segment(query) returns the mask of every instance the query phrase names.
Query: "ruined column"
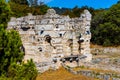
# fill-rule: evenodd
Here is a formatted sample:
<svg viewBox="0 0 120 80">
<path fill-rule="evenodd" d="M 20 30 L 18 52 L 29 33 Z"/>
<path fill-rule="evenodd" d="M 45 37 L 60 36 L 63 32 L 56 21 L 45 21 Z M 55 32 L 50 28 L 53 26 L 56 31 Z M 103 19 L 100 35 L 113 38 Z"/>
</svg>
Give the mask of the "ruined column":
<svg viewBox="0 0 120 80">
<path fill-rule="evenodd" d="M 73 34 L 73 44 L 72 51 L 74 55 L 75 55 L 79 54 L 78 47 L 79 49 L 78 38 L 77 40 L 74 30 L 72 34 Z"/>
<path fill-rule="evenodd" d="M 84 41 L 81 45 L 82 48 L 83 46 L 84 50 L 83 49 L 84 52 L 83 53 L 86 57 L 87 55 L 86 61 L 91 61 L 92 57 L 92 54 L 90 54 L 90 43 L 91 35 L 90 28 L 91 16 L 90 12 L 88 10 L 84 10 L 84 13 L 82 17 L 83 19 L 83 24 L 84 30 L 85 30 L 83 35 Z"/>
</svg>

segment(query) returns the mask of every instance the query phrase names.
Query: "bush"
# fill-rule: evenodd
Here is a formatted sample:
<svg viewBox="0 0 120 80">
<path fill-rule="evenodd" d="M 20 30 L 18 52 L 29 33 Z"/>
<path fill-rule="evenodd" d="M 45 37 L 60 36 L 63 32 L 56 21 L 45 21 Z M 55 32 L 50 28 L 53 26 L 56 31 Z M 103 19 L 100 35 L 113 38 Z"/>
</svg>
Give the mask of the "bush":
<svg viewBox="0 0 120 80">
<path fill-rule="evenodd" d="M 35 80 L 38 72 L 37 71 L 36 67 L 35 66 L 35 65 L 32 60 L 28 60 L 30 61 L 27 61 L 27 63 L 23 63 L 19 64 L 13 63 L 9 66 L 8 75 L 7 74 L 8 78 L 11 78 L 13 80 Z"/>
</svg>

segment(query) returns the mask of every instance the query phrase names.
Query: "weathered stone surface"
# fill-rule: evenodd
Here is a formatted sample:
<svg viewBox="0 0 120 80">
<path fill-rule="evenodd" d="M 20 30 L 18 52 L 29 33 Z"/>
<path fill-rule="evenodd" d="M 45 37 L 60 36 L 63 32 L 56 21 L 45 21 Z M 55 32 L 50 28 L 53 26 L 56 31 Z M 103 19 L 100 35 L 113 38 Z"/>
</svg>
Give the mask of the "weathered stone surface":
<svg viewBox="0 0 120 80">
<path fill-rule="evenodd" d="M 84 11 L 83 14 L 81 14 L 80 18 L 69 18 L 69 16 L 61 16 L 57 14 L 56 13 L 54 9 L 49 9 L 45 15 L 41 15 L 33 16 L 33 15 L 29 13 L 28 16 L 17 18 L 11 18 L 10 22 L 8 22 L 8 26 L 7 28 L 8 30 L 13 29 L 17 30 L 19 33 L 21 37 L 22 42 L 25 49 L 25 55 L 24 59 L 25 61 L 31 58 L 33 59 L 33 61 L 39 64 L 42 62 L 53 62 L 53 58 L 54 60 L 56 57 L 57 63 L 53 63 L 57 66 L 60 66 L 60 61 L 58 60 L 62 57 L 71 55 L 81 55 L 79 54 L 85 55 L 87 56 L 86 61 L 90 61 L 92 59 L 92 55 L 90 55 L 90 41 L 91 37 L 90 28 L 91 15 L 89 11 L 87 10 Z M 47 70 L 49 66 L 48 67 L 44 69 Z M 49 63 L 48 65 L 50 65 Z M 40 65 L 39 67 L 41 67 Z M 72 42 L 69 42 L 70 41 Z M 60 54 L 62 55 L 59 55 Z"/>
<path fill-rule="evenodd" d="M 90 77 L 95 78 L 102 80 L 120 80 L 120 75 L 118 74 L 119 75 L 116 74 L 112 74 L 111 72 L 111 74 L 99 72 L 97 72 L 90 70 L 81 70 L 75 71 L 70 67 L 68 67 L 64 64 L 61 65 L 67 70 L 73 74 L 77 74 L 78 76 L 78 74 Z"/>
</svg>

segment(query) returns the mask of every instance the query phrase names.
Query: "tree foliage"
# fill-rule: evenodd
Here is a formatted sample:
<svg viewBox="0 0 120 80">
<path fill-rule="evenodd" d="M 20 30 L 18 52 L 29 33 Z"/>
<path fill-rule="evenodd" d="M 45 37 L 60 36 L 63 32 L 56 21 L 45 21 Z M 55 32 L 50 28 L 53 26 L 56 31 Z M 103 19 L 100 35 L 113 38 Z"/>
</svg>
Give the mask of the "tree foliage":
<svg viewBox="0 0 120 80">
<path fill-rule="evenodd" d="M 29 5 L 28 1 L 26 0 L 10 0 L 10 1 L 15 3 L 16 4 L 25 5 Z"/>
<path fill-rule="evenodd" d="M 9 67 L 11 63 L 16 62 L 21 62 L 21 61 L 23 58 L 24 53 L 20 50 L 20 48 L 22 45 L 19 35 L 17 32 L 12 30 L 13 31 L 7 31 L 2 29 L 0 32 L 1 32 L 1 35 L 0 36 L 2 39 L 0 43 L 1 43 L 1 47 L 0 45 L 1 49 L 0 54 L 1 52 L 0 57 L 0 66 L 1 64 L 0 69 L 0 73 L 5 72 L 7 72 L 8 68 Z"/>
<path fill-rule="evenodd" d="M 7 79 L 11 80 L 31 80 L 35 79 L 35 75 L 37 75 L 37 71 L 35 66 L 33 62 L 34 61 L 29 61 L 25 64 L 26 63 L 22 63 L 22 58 L 23 60 L 24 53 L 21 49 L 22 44 L 19 34 L 14 30 L 6 30 L 7 22 L 8 22 L 12 12 L 11 11 L 9 4 L 6 3 L 5 0 L 0 0 L 0 80 L 7 80 Z M 13 75 L 15 74 L 15 78 L 13 79 Z M 13 71 L 13 74 L 10 75 L 10 73 L 12 73 Z M 21 74 L 21 75 L 18 74 L 22 73 Z M 15 79 L 16 78 L 18 79 Z"/>
<path fill-rule="evenodd" d="M 69 9 L 69 8 L 62 14 L 64 15 L 68 15 L 72 18 L 76 17 L 80 17 L 80 15 L 83 11 L 84 10 L 86 9 L 90 11 L 90 14 L 91 12 L 93 16 L 95 13 L 94 14 L 95 10 L 91 7 L 85 6 L 83 6 L 80 8 L 77 6 L 76 5 L 73 9 Z"/>
<path fill-rule="evenodd" d="M 13 13 L 12 16 L 17 17 L 26 16 L 28 13 L 32 13 L 34 15 L 42 15 L 46 13 L 46 11 L 50 8 L 46 5 L 42 5 L 38 6 L 40 5 L 36 6 L 33 6 L 29 7 L 29 5 L 24 5 L 16 4 L 12 2 L 10 2 L 10 6 Z"/>
<path fill-rule="evenodd" d="M 7 22 L 9 21 L 10 16 L 12 12 L 11 13 L 10 6 L 4 1 L 6 0 L 0 0 L 0 25 L 3 26 L 7 26 Z"/>
<path fill-rule="evenodd" d="M 119 3 L 114 5 L 111 7 L 111 8 L 105 11 L 99 13 L 95 15 L 91 23 L 92 23 L 91 32 L 92 30 L 92 42 L 100 45 L 107 46 L 111 46 L 116 45 L 114 46 L 120 45 L 120 14 L 119 16 L 120 12 L 120 5 Z"/>
<path fill-rule="evenodd" d="M 28 63 L 23 63 L 19 64 L 13 63 L 9 66 L 8 74 L 8 78 L 11 78 L 13 80 L 35 80 L 35 79 L 37 75 L 37 71 L 35 67 L 35 65 L 32 60 L 28 61 L 26 62 Z"/>
</svg>

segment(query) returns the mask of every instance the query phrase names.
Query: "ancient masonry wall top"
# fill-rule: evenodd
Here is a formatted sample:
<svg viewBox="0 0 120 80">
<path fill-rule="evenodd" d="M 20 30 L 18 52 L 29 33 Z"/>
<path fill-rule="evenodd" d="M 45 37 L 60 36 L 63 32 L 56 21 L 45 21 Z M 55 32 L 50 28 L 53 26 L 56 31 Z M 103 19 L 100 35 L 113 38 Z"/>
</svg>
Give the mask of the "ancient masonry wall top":
<svg viewBox="0 0 120 80">
<path fill-rule="evenodd" d="M 13 29 L 14 29 L 18 31 L 21 37 L 22 42 L 25 49 L 25 55 L 24 60 L 27 60 L 31 58 L 37 63 L 46 62 L 53 62 L 51 61 L 55 58 L 59 60 L 62 57 L 72 55 L 85 55 L 87 56 L 86 61 L 90 61 L 92 58 L 91 54 L 90 53 L 90 42 L 91 36 L 90 27 L 91 15 L 89 11 L 88 10 L 84 10 L 84 11 L 79 18 L 69 18 L 69 16 L 63 16 L 56 14 L 55 10 L 51 9 L 49 9 L 45 15 L 37 15 L 35 16 L 31 14 L 28 14 L 28 16 L 17 18 L 12 17 L 9 23 L 7 28 L 8 30 Z"/>
</svg>

